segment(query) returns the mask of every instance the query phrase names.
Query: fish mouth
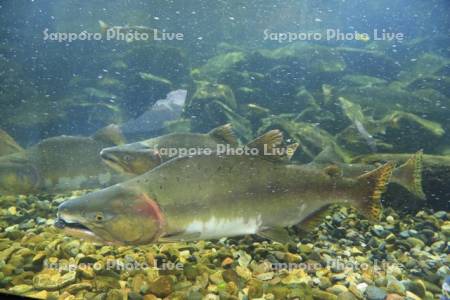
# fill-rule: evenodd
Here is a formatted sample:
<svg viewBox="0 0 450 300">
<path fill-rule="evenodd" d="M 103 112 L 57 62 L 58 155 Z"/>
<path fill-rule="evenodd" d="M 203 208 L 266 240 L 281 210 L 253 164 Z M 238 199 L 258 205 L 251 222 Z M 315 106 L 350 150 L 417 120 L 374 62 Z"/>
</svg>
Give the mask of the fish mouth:
<svg viewBox="0 0 450 300">
<path fill-rule="evenodd" d="M 58 217 L 54 224 L 55 227 L 62 230 L 67 234 L 73 237 L 89 241 L 96 243 L 112 245 L 115 243 L 102 239 L 91 230 L 87 227 L 80 223 L 76 222 L 69 222 L 60 217 Z"/>
<path fill-rule="evenodd" d="M 82 231 L 91 234 L 93 234 L 93 232 L 87 227 L 80 223 L 76 222 L 69 222 L 65 220 L 61 217 L 58 217 L 54 224 L 55 227 L 59 229 L 72 230 Z"/>
<path fill-rule="evenodd" d="M 111 162 L 117 164 L 119 164 L 119 160 L 113 155 L 103 150 L 100 153 L 101 158 L 105 161 L 107 162 Z"/>
<path fill-rule="evenodd" d="M 114 155 L 103 150 L 100 152 L 100 156 L 103 161 L 110 167 L 115 170 L 120 172 L 124 172 L 128 173 L 128 169 L 127 169 L 126 165 L 123 164 L 120 159 L 119 159 L 115 156 Z"/>
</svg>

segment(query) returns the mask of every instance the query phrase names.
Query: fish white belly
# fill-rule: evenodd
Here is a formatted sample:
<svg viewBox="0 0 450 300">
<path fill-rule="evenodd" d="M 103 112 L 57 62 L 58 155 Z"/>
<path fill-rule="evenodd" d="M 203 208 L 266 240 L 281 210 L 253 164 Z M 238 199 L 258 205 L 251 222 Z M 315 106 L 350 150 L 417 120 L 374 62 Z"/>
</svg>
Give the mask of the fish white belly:
<svg viewBox="0 0 450 300">
<path fill-rule="evenodd" d="M 102 173 L 102 174 L 86 176 L 82 175 L 71 177 L 59 177 L 56 183 L 49 179 L 45 180 L 45 187 L 50 191 L 67 191 L 74 190 L 82 188 L 99 188 L 108 184 L 112 181 L 112 177 L 111 173 Z"/>
<path fill-rule="evenodd" d="M 210 239 L 234 236 L 249 234 L 254 234 L 258 232 L 262 224 L 261 215 L 256 218 L 245 218 L 241 217 L 237 218 L 219 218 L 213 217 L 206 221 L 200 220 L 195 220 L 189 224 L 185 231 L 185 234 L 191 234 L 195 235 L 198 234 L 198 239 Z"/>
<path fill-rule="evenodd" d="M 50 190 L 60 190 L 64 191 L 70 189 L 77 189 L 88 179 L 84 176 L 79 175 L 81 176 L 67 177 L 59 177 L 56 183 L 49 179 L 48 178 L 45 182 L 45 187 Z"/>
</svg>

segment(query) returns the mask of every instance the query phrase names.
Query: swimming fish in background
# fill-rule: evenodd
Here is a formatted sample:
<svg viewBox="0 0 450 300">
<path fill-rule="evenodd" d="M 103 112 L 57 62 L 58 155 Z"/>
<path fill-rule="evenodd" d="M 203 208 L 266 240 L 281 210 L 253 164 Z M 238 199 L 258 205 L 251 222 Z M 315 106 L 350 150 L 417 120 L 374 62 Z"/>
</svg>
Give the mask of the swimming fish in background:
<svg viewBox="0 0 450 300">
<path fill-rule="evenodd" d="M 99 20 L 98 23 L 100 27 L 100 33 L 105 34 L 109 31 L 113 31 L 117 33 L 123 34 L 139 32 L 137 33 L 145 33 L 149 35 L 149 39 L 152 38 L 155 32 L 155 29 L 149 27 L 143 26 L 112 26 L 108 25 L 105 21 Z"/>
<path fill-rule="evenodd" d="M 1 157 L 0 162 L 0 194 L 8 194 L 51 193 L 108 186 L 128 178 L 120 174 L 114 174 L 101 160 L 99 153 L 103 148 L 117 143 L 124 142 L 116 125 L 111 125 L 99 131 L 91 137 L 67 136 L 61 136 L 46 139 L 35 145 L 21 152 Z"/>
<path fill-rule="evenodd" d="M 418 152 L 408 157 L 404 163 L 399 166 L 394 170 L 390 181 L 401 186 L 423 201 L 426 197 L 422 187 L 422 171 L 423 151 L 418 151 Z M 314 161 L 310 163 L 313 166 L 325 169 L 323 170 L 331 175 L 349 177 L 355 177 L 371 171 L 376 168 L 376 164 L 354 163 L 345 163 L 343 157 L 340 157 L 338 153 L 334 152 L 333 147 L 328 147 L 318 155 Z"/>
<path fill-rule="evenodd" d="M 354 123 L 356 128 L 361 135 L 365 140 L 368 145 L 372 151 L 372 152 L 376 152 L 377 150 L 375 139 L 373 137 L 365 128 L 361 122 L 357 120 L 355 120 Z"/>
<path fill-rule="evenodd" d="M 134 143 L 122 145 L 106 148 L 101 151 L 100 155 L 104 162 L 113 169 L 117 171 L 137 175 L 142 174 L 171 159 L 192 149 L 199 153 L 205 149 L 217 150 L 218 145 L 235 147 L 239 144 L 232 130 L 231 124 L 227 124 L 216 128 L 205 134 L 195 133 L 174 133 Z"/>
<path fill-rule="evenodd" d="M 257 234 L 266 238 L 285 243 L 291 240 L 285 227 L 300 223 L 305 230 L 318 218 L 323 217 L 331 205 L 337 203 L 354 205 L 362 214 L 371 220 L 378 219 L 381 209 L 380 198 L 395 166 L 392 162 L 386 164 L 357 178 L 348 178 L 331 176 L 321 170 L 303 166 L 281 163 L 278 156 L 260 155 L 197 155 L 179 157 L 171 160 L 148 172 L 129 181 L 64 202 L 59 206 L 55 226 L 66 230 L 66 233 L 107 243 L 112 243 L 136 245 L 157 242 L 187 241 L 203 239 L 213 239 L 250 234 Z M 251 142 L 247 147 L 270 151 L 283 139 L 280 131 L 273 130 Z"/>
<path fill-rule="evenodd" d="M 0 156 L 2 156 L 14 153 L 23 151 L 23 149 L 9 134 L 4 131 L 0 129 Z"/>
<path fill-rule="evenodd" d="M 360 135 L 366 142 L 372 152 L 377 152 L 376 142 L 372 135 L 366 129 L 363 124 L 365 121 L 365 117 L 360 106 L 360 105 L 351 102 L 343 97 L 339 97 L 338 99 L 345 114 L 352 122 L 355 127 Z"/>
<path fill-rule="evenodd" d="M 125 137 L 129 140 L 137 140 L 150 137 L 161 132 L 164 128 L 166 122 L 176 120 L 181 116 L 187 96 L 187 90 L 179 89 L 171 92 L 167 94 L 166 99 L 162 99 L 155 102 L 153 106 L 136 119 L 130 120 L 120 126 L 120 129 Z"/>
<path fill-rule="evenodd" d="M 366 33 L 356 33 L 355 36 L 355 40 L 366 42 L 370 41 L 370 38 L 368 34 Z"/>
</svg>

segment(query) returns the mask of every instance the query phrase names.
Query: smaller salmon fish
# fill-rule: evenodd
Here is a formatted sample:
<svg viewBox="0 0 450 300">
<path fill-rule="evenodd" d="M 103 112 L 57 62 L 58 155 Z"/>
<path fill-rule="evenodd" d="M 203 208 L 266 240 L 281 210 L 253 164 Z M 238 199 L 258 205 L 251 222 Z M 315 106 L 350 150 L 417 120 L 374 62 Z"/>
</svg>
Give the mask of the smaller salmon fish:
<svg viewBox="0 0 450 300">
<path fill-rule="evenodd" d="M 105 22 L 101 20 L 98 21 L 100 28 L 100 32 L 103 34 L 109 34 L 114 36 L 118 34 L 122 34 L 127 35 L 125 34 L 130 33 L 135 34 L 133 33 L 147 34 L 149 38 L 153 38 L 154 34 L 155 36 L 157 32 L 157 30 L 149 27 L 143 26 L 111 26 L 109 25 Z"/>
<path fill-rule="evenodd" d="M 108 126 L 91 137 L 71 136 L 59 136 L 46 139 L 20 152 L 0 157 L 0 194 L 12 194 L 10 195 L 37 193 L 51 193 L 109 186 L 120 181 L 129 179 L 122 174 L 114 174 L 102 161 L 99 154 L 102 148 L 124 142 L 116 126 Z"/>
<path fill-rule="evenodd" d="M 119 172 L 128 174 L 139 175 L 144 173 L 169 160 L 182 154 L 182 150 L 186 150 L 193 149 L 199 152 L 205 149 L 209 149 L 213 151 L 217 149 L 218 144 L 224 145 L 237 146 L 238 142 L 232 130 L 231 124 L 226 124 L 211 130 L 208 134 L 192 133 L 174 133 L 134 143 L 110 147 L 102 150 L 100 155 L 104 162 L 113 169 Z"/>
</svg>

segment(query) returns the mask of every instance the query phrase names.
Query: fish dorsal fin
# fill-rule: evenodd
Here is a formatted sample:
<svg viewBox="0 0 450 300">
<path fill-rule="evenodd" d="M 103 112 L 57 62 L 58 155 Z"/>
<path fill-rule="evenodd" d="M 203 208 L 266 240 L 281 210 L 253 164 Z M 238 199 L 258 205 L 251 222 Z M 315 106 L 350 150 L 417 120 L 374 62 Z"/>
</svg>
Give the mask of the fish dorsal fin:
<svg viewBox="0 0 450 300">
<path fill-rule="evenodd" d="M 109 27 L 107 23 L 101 20 L 98 21 L 100 28 L 100 32 L 103 34 L 105 34 L 107 31 Z"/>
<path fill-rule="evenodd" d="M 229 123 L 224 125 L 223 125 L 213 129 L 208 133 L 208 135 L 218 142 L 228 144 L 232 146 L 237 146 L 238 142 L 236 137 L 232 129 L 232 125 Z"/>
<path fill-rule="evenodd" d="M 423 152 L 424 151 L 420 150 L 409 158 L 406 162 L 394 170 L 393 174 L 395 179 L 400 182 L 402 186 L 422 200 L 425 200 L 426 196 L 422 188 L 422 164 Z"/>
<path fill-rule="evenodd" d="M 355 204 L 361 214 L 365 216 L 370 221 L 378 221 L 381 213 L 381 194 L 385 191 L 395 167 L 395 162 L 390 161 L 374 170 L 366 173 L 357 177 L 357 184 L 360 188 L 361 196 Z"/>
<path fill-rule="evenodd" d="M 23 151 L 24 149 L 6 132 L 1 129 L 0 130 L 0 155 L 4 155 Z M 3 148 L 2 144 L 4 144 L 5 149 L 1 149 Z"/>
<path fill-rule="evenodd" d="M 344 163 L 346 160 L 345 156 L 341 149 L 336 148 L 339 146 L 335 145 L 335 144 L 331 144 L 327 146 L 314 158 L 313 162 L 317 164 L 329 164 Z"/>
<path fill-rule="evenodd" d="M 13 164 L 28 164 L 29 162 L 29 161 L 25 156 L 24 158 L 23 152 L 19 152 L 21 153 L 16 153 L 9 155 L 2 160 L 2 162 Z"/>
<path fill-rule="evenodd" d="M 92 138 L 98 141 L 105 143 L 109 145 L 121 145 L 126 143 L 126 140 L 122 133 L 120 127 L 114 124 L 111 124 L 99 130 L 95 133 L 92 136 Z"/>
<path fill-rule="evenodd" d="M 331 214 L 332 210 L 331 205 L 327 205 L 323 207 L 307 216 L 307 217 L 296 226 L 299 229 L 304 233 L 309 233 L 313 231 L 318 225 L 322 223 L 326 216 Z"/>
<path fill-rule="evenodd" d="M 282 227 L 272 227 L 270 228 L 257 233 L 257 235 L 270 240 L 283 244 L 294 242 L 293 238 L 290 237 L 288 232 L 286 228 Z"/>
<path fill-rule="evenodd" d="M 282 160 L 286 157 L 282 150 L 281 152 L 275 151 L 275 148 L 280 145 L 283 141 L 283 135 L 280 130 L 274 129 L 276 130 L 271 130 L 253 140 L 246 145 L 247 148 L 253 149 L 257 149 L 259 154 L 263 157 L 270 160 Z M 268 153 L 271 155 L 264 155 Z"/>
<path fill-rule="evenodd" d="M 295 143 L 288 145 L 286 148 L 286 160 L 289 161 L 291 160 L 296 151 L 299 147 L 300 146 L 299 143 Z"/>
</svg>

